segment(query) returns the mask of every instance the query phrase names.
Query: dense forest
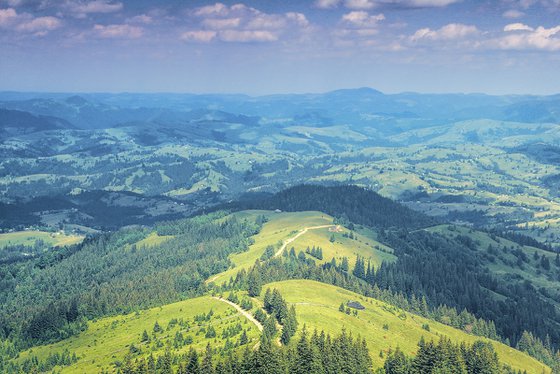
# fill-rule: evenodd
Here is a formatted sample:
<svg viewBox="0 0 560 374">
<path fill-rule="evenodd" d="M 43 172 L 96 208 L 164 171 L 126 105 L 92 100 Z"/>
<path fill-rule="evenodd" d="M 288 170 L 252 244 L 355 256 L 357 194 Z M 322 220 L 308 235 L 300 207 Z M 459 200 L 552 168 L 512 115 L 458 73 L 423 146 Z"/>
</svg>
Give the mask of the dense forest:
<svg viewBox="0 0 560 374">
<path fill-rule="evenodd" d="M 368 189 L 350 185 L 327 187 L 315 185 L 300 185 L 285 190 L 271 196 L 245 200 L 227 205 L 233 209 L 265 209 L 270 210 L 279 209 L 285 211 L 303 211 L 314 210 L 326 213 L 341 219 L 341 223 L 356 223 L 377 228 L 399 227 L 407 229 L 415 229 L 429 226 L 437 223 L 434 219 L 405 207 Z"/>
<path fill-rule="evenodd" d="M 250 202 L 237 203 L 239 208 L 253 208 L 293 210 L 313 210 L 324 211 L 338 218 L 338 222 L 347 224 L 351 227 L 356 224 L 379 228 L 380 234 L 379 240 L 394 249 L 398 259 L 395 264 L 383 263 L 366 281 L 382 289 L 404 294 L 408 298 L 424 298 L 433 309 L 443 304 L 461 310 L 465 309 L 481 318 L 495 322 L 498 333 L 515 345 L 521 337 L 524 330 L 530 330 L 542 340 L 550 340 L 552 348 L 560 347 L 560 316 L 554 305 L 542 299 L 530 283 L 513 282 L 498 278 L 489 273 L 483 261 L 488 255 L 486 251 L 478 250 L 476 245 L 469 237 L 458 236 L 454 239 L 446 238 L 436 233 L 411 229 L 428 226 L 434 223 L 433 219 L 404 207 L 371 191 L 354 186 L 337 186 L 331 187 L 304 185 L 288 189 L 273 196 Z M 510 239 L 525 243 L 529 240 L 519 235 L 509 235 Z M 493 292 L 502 295 L 504 299 L 494 297 Z"/>
<path fill-rule="evenodd" d="M 151 230 L 139 227 L 126 228 L 114 233 L 102 234 L 74 247 L 66 257 L 57 257 L 48 252 L 43 256 L 25 262 L 0 265 L 0 336 L 11 339 L 21 347 L 63 339 L 84 328 L 87 319 L 115 313 L 123 313 L 194 296 L 206 291 L 205 280 L 211 275 L 227 269 L 230 265 L 228 254 L 244 251 L 250 243 L 250 236 L 258 232 L 259 227 L 254 221 L 238 220 L 234 218 L 224 219 L 224 212 L 182 220 L 159 223 L 155 228 L 157 233 L 168 239 L 158 244 L 156 252 L 148 245 L 139 247 L 135 244 L 149 235 Z"/>
</svg>

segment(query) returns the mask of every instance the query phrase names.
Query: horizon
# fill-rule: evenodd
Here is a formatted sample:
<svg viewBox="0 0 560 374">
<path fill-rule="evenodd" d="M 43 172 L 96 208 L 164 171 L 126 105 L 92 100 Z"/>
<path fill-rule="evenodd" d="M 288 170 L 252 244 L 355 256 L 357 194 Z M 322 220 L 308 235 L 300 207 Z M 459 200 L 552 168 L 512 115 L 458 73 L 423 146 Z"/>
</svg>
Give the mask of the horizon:
<svg viewBox="0 0 560 374">
<path fill-rule="evenodd" d="M 445 95 L 484 96 L 522 96 L 545 97 L 560 95 L 560 90 L 546 94 L 524 93 L 510 93 L 496 94 L 481 92 L 440 91 L 434 92 L 409 90 L 392 92 L 378 89 L 374 87 L 363 86 L 361 87 L 346 87 L 323 91 L 282 92 L 278 92 L 258 94 L 253 94 L 241 92 L 220 92 L 216 91 L 200 92 L 178 91 L 86 91 L 31 91 L 9 90 L 0 90 L 0 94 L 33 95 L 71 95 L 75 96 L 86 95 L 182 95 L 205 96 L 245 96 L 249 98 L 256 98 L 272 96 L 295 95 L 301 96 L 310 95 L 323 95 L 340 91 L 357 91 L 365 89 L 372 90 L 384 95 L 401 95 L 405 94 L 426 95 Z"/>
<path fill-rule="evenodd" d="M 558 92 L 560 52 L 560 3 L 549 0 L 483 2 L 452 0 L 396 0 L 218 1 L 196 0 L 191 1 L 69 0 L 62 2 L 47 0 L 0 0 L 0 90 L 24 92 L 144 92 L 245 93 L 252 96 L 289 93 L 322 93 L 348 87 L 372 86 L 386 93 L 414 92 L 429 93 L 465 93 L 550 95 Z"/>
</svg>

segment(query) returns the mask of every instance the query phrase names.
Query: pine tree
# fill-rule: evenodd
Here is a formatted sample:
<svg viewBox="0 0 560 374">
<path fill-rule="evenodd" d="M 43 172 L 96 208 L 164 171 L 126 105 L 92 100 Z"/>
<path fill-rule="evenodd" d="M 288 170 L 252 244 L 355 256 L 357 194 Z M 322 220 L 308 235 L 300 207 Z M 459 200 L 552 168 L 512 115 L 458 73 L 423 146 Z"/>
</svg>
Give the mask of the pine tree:
<svg viewBox="0 0 560 374">
<path fill-rule="evenodd" d="M 192 374 L 200 374 L 200 368 L 198 354 L 193 348 L 190 348 L 189 352 L 188 353 L 188 361 L 186 367 L 186 369 L 187 373 Z"/>
<path fill-rule="evenodd" d="M 264 309 L 269 313 L 273 312 L 272 311 L 272 296 L 270 288 L 267 288 L 267 289 L 264 296 Z"/>
<path fill-rule="evenodd" d="M 144 330 L 142 334 L 142 336 L 141 341 L 144 342 L 149 342 L 150 339 L 148 334 L 146 330 Z"/>
<path fill-rule="evenodd" d="M 200 369 L 200 374 L 214 374 L 213 360 L 212 349 L 209 343 L 208 343 L 206 347 L 205 355 Z"/>
</svg>

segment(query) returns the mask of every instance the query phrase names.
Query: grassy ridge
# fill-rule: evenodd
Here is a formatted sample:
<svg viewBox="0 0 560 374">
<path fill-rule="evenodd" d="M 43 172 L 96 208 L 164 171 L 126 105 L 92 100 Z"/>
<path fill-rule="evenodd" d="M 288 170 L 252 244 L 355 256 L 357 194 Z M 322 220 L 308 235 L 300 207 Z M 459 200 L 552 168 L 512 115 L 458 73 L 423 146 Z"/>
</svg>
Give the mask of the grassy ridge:
<svg viewBox="0 0 560 374">
<path fill-rule="evenodd" d="M 44 360 L 49 354 L 62 351 L 66 349 L 77 354 L 79 361 L 72 366 L 60 368 L 62 373 L 97 373 L 103 368 L 112 368 L 115 361 L 121 360 L 130 350 L 130 345 L 133 344 L 142 351 L 137 357 L 146 356 L 153 352 L 155 357 L 165 352 L 166 347 L 171 344 L 176 333 L 180 331 L 185 335 L 190 335 L 193 339 L 193 343 L 177 349 L 173 352 L 185 352 L 191 347 L 202 350 L 208 342 L 215 346 L 223 346 L 222 331 L 226 328 L 241 323 L 243 329 L 247 329 L 248 340 L 256 340 L 259 333 L 256 326 L 239 314 L 236 310 L 225 303 L 214 299 L 208 296 L 204 296 L 142 311 L 138 314 L 134 313 L 122 316 L 109 317 L 90 322 L 87 330 L 77 336 L 53 344 L 36 347 L 21 354 L 19 360 L 23 360 L 33 355 Z M 149 345 L 141 342 L 141 337 L 144 330 L 148 332 L 153 341 L 153 328 L 156 321 L 165 331 L 156 335 L 163 344 L 160 348 L 154 342 Z M 210 320 L 199 324 L 192 321 L 195 316 L 201 314 L 207 314 L 211 309 L 214 313 Z M 216 338 L 206 339 L 204 332 L 199 332 L 201 327 L 207 328 L 210 324 L 216 329 Z M 190 322 L 190 328 L 185 328 L 178 325 L 168 329 L 169 322 L 175 318 Z"/>
<path fill-rule="evenodd" d="M 234 267 L 209 279 L 219 284 L 228 281 L 231 276 L 235 276 L 240 269 L 248 269 L 264 253 L 265 249 L 268 245 L 272 245 L 277 249 L 280 243 L 294 235 L 300 230 L 306 227 L 330 224 L 332 224 L 333 218 L 325 213 L 317 212 L 273 213 L 275 212 L 260 210 L 250 210 L 233 213 L 239 218 L 244 218 L 255 219 L 260 215 L 264 215 L 269 220 L 263 226 L 262 230 L 257 234 L 253 236 L 254 242 L 246 252 L 231 255 L 230 258 L 234 265 Z"/>
<path fill-rule="evenodd" d="M 440 336 L 446 336 L 456 342 L 472 342 L 478 339 L 491 341 L 487 339 L 474 336 L 453 328 L 401 310 L 395 307 L 375 299 L 365 297 L 337 287 L 309 280 L 291 280 L 267 284 L 264 289 L 268 287 L 278 289 L 289 304 L 295 304 L 300 328 L 306 323 L 308 329 L 314 329 L 323 330 L 332 334 L 338 333 L 343 327 L 354 335 L 360 335 L 366 339 L 375 367 L 382 365 L 383 360 L 380 356 L 380 351 L 386 352 L 391 348 L 399 347 L 406 353 L 410 355 L 415 353 L 418 342 L 423 335 L 425 339 L 438 340 Z M 548 367 L 525 354 L 501 343 L 492 341 L 501 361 L 516 369 L 525 370 L 529 373 L 539 374 L 543 372 L 551 372 Z M 358 316 L 348 315 L 338 310 L 341 303 L 345 303 L 350 300 L 359 301 L 366 309 L 358 312 Z M 430 331 L 424 329 L 423 324 L 428 324 Z"/>
</svg>

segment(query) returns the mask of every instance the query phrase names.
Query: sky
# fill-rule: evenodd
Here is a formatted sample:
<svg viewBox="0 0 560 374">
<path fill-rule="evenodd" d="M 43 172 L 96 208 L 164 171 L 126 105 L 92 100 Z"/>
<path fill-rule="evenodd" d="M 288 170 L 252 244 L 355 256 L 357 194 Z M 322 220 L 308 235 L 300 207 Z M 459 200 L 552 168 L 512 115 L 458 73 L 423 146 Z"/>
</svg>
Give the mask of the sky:
<svg viewBox="0 0 560 374">
<path fill-rule="evenodd" d="M 389 93 L 408 91 L 423 92 L 478 92 L 492 94 L 560 94 L 560 0 L 309 0 L 253 0 L 225 1 L 171 0 L 163 1 L 127 0 L 0 0 L 0 90 L 64 92 L 162 92 L 270 94 L 283 93 L 323 92 L 343 88 L 370 87 Z"/>
</svg>

